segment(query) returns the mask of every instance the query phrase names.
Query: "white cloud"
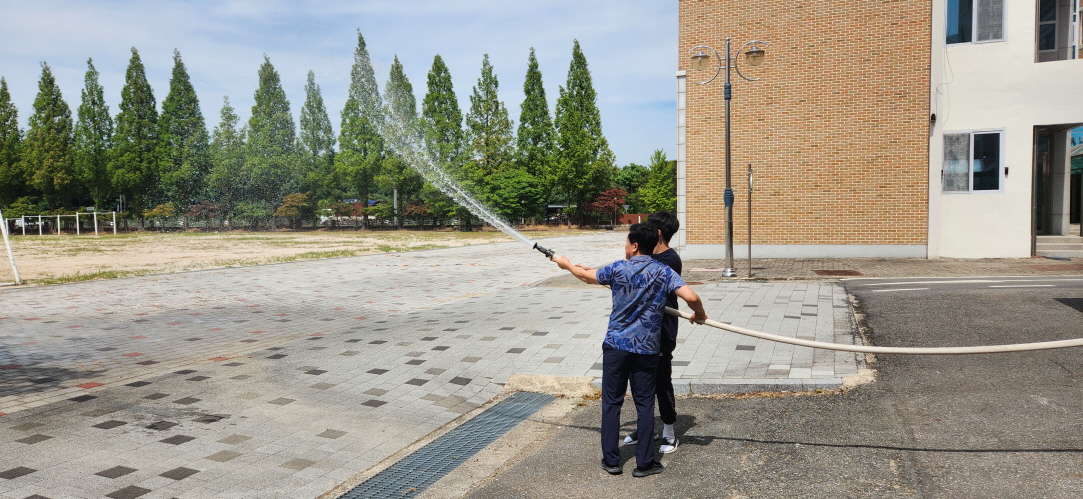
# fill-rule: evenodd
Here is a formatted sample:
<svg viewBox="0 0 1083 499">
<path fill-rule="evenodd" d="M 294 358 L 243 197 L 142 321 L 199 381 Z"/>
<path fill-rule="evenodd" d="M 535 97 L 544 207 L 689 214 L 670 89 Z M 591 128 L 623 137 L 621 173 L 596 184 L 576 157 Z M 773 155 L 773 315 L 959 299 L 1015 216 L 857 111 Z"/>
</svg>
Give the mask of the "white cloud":
<svg viewBox="0 0 1083 499">
<path fill-rule="evenodd" d="M 674 153 L 677 3 L 654 0 L 593 0 L 501 1 L 391 0 L 300 2 L 254 0 L 171 2 L 86 1 L 82 2 L 0 0 L 0 75 L 7 79 L 24 125 L 30 114 L 43 60 L 49 63 L 73 112 L 77 108 L 88 56 L 94 58 L 112 113 L 116 113 L 131 46 L 138 48 L 159 104 L 167 94 L 174 47 L 180 50 L 197 90 L 209 128 L 217 124 L 222 95 L 227 95 L 243 119 L 247 119 L 257 81 L 256 72 L 265 52 L 280 73 L 296 117 L 302 104 L 306 71 L 313 70 L 336 128 L 345 99 L 357 28 L 364 34 L 381 86 L 396 53 L 404 65 L 419 100 L 424 96 L 426 75 L 436 52 L 448 63 L 464 113 L 469 105 L 469 94 L 478 79 L 482 54 L 488 53 L 501 83 L 501 97 L 517 122 L 529 48 L 536 48 L 551 108 L 566 77 L 573 39 L 579 40 L 588 59 L 599 100 L 605 133 L 620 162 L 645 162 L 653 149 L 662 148 Z"/>
</svg>

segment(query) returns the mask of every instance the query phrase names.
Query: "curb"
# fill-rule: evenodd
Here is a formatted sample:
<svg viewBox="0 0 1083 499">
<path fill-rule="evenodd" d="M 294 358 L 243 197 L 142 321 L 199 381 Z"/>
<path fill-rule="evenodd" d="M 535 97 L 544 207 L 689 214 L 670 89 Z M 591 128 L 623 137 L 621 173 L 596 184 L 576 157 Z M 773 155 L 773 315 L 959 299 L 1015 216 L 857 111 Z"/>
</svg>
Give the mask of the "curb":
<svg viewBox="0 0 1083 499">
<path fill-rule="evenodd" d="M 841 378 L 825 378 L 795 379 L 787 378 L 766 379 L 698 378 L 693 379 L 685 378 L 677 378 L 673 380 L 674 395 L 707 394 L 736 394 L 762 392 L 792 392 L 801 391 L 832 390 L 841 388 L 843 383 Z M 601 390 L 601 378 L 595 378 L 590 384 L 597 389 Z"/>
</svg>

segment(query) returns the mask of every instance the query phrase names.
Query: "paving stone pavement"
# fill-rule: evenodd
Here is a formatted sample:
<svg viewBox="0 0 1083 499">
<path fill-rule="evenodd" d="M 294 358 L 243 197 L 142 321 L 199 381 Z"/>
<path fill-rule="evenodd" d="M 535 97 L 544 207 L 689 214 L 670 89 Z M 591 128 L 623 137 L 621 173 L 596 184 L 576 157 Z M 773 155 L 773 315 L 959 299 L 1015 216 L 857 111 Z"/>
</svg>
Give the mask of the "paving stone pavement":
<svg viewBox="0 0 1083 499">
<path fill-rule="evenodd" d="M 0 497 L 111 497 L 316 497 L 496 396 L 509 376 L 520 373 L 565 376 L 600 375 L 600 346 L 610 307 L 609 291 L 600 287 L 566 288 L 535 285 L 562 273 L 555 265 L 514 242 L 468 247 L 0 290 L 4 306 L 0 324 Z M 836 387 L 839 378 L 857 371 L 856 356 L 770 343 L 699 326 L 682 326 L 674 370 L 679 392 Z M 711 318 L 773 333 L 827 341 L 853 342 L 845 293 L 835 282 L 718 282 L 697 286 Z M 581 263 L 600 265 L 622 257 L 622 232 L 548 239 L 545 244 Z"/>
</svg>

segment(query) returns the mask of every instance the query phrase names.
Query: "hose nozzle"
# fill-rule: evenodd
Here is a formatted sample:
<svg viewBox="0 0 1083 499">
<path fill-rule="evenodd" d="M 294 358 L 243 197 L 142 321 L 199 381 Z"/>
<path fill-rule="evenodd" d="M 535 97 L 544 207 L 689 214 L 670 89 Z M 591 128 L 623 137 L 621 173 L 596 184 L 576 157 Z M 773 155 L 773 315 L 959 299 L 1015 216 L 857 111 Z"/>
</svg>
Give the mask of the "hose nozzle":
<svg viewBox="0 0 1083 499">
<path fill-rule="evenodd" d="M 547 258 L 551 259 L 555 256 L 555 251 L 550 249 L 545 248 L 536 243 L 533 246 L 533 248 L 544 254 Z"/>
</svg>

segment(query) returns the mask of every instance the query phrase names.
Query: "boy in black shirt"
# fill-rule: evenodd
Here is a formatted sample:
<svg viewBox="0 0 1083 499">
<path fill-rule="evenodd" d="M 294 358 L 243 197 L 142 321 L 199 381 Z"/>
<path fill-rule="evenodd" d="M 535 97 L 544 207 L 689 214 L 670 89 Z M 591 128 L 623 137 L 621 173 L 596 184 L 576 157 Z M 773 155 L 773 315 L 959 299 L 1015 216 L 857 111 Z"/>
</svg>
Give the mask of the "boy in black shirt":
<svg viewBox="0 0 1083 499">
<path fill-rule="evenodd" d="M 677 328 L 677 316 L 667 315 L 663 318 L 661 332 L 661 350 L 658 364 L 656 382 L 656 393 L 659 410 L 663 424 L 662 442 L 658 452 L 667 453 L 674 452 L 679 442 L 675 434 L 674 426 L 676 419 L 675 400 L 672 382 L 672 368 L 673 352 L 676 346 Z M 660 211 L 650 215 L 646 222 L 658 232 L 659 238 L 652 257 L 657 261 L 668 266 L 679 275 L 682 273 L 682 262 L 680 256 L 669 246 L 669 242 L 680 226 L 678 219 L 668 211 Z M 677 298 L 675 294 L 670 294 L 665 302 L 667 307 L 677 308 Z M 638 440 L 636 432 L 625 437 L 625 443 L 630 444 Z"/>
</svg>

